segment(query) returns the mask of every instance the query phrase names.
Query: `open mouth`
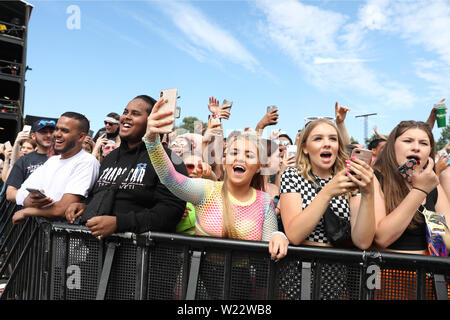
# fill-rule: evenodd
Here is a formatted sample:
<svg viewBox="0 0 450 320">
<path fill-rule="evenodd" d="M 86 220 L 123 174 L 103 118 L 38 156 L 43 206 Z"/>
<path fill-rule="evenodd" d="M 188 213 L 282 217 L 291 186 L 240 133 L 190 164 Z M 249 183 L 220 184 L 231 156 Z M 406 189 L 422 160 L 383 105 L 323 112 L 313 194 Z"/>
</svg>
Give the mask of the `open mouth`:
<svg viewBox="0 0 450 320">
<path fill-rule="evenodd" d="M 233 165 L 233 170 L 235 174 L 240 175 L 244 174 L 246 172 L 246 168 L 243 166 L 239 165 L 235 165 L 234 167 Z"/>
<path fill-rule="evenodd" d="M 409 155 L 411 156 L 407 156 L 408 161 L 409 160 L 413 159 L 417 161 L 418 164 L 420 164 L 420 160 L 419 156 L 415 155 Z"/>
<path fill-rule="evenodd" d="M 331 159 L 332 155 L 333 154 L 329 151 L 325 151 L 321 153 L 320 152 L 320 157 L 325 160 L 327 160 Z"/>
</svg>

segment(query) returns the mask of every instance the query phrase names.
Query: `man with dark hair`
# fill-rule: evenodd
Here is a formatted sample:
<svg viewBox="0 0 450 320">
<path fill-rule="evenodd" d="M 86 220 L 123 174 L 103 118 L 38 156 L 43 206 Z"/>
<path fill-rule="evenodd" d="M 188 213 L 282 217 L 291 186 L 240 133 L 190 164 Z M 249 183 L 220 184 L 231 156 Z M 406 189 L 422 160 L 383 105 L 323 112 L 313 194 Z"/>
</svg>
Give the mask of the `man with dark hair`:
<svg viewBox="0 0 450 320">
<path fill-rule="evenodd" d="M 184 213 L 186 202 L 175 197 L 160 181 L 151 163 L 144 143 L 141 138 L 145 135 L 147 124 L 147 119 L 156 101 L 150 97 L 142 95 L 131 100 L 125 108 L 120 120 L 120 135 L 121 143 L 120 147 L 112 151 L 101 163 L 99 177 L 85 203 L 74 203 L 66 210 L 66 219 L 72 223 L 80 216 L 79 222 L 86 225 L 95 237 L 101 238 L 116 233 L 128 232 L 139 233 L 150 231 L 175 232 L 175 228 Z M 169 158 L 173 159 L 176 170 L 187 176 L 187 171 L 183 162 L 174 155 L 170 150 L 166 148 Z"/>
<path fill-rule="evenodd" d="M 89 127 L 89 122 L 83 115 L 73 112 L 66 112 L 59 118 L 53 133 L 54 149 L 57 155 L 50 158 L 30 175 L 21 186 L 16 195 L 16 204 L 26 207 L 16 212 L 13 217 L 13 223 L 21 223 L 29 216 L 39 216 L 49 218 L 64 217 L 65 210 L 71 203 L 80 201 L 87 196 L 98 175 L 99 162 L 93 156 L 82 149 L 82 145 Z M 46 196 L 42 196 L 37 192 L 30 192 L 31 189 L 39 190 Z"/>
<path fill-rule="evenodd" d="M 387 140 L 383 138 L 375 138 L 370 142 L 367 149 L 372 151 L 372 159 L 371 164 L 373 165 L 378 157 L 379 157 L 385 145 Z"/>
<path fill-rule="evenodd" d="M 119 141 L 120 143 L 119 134 L 119 129 L 120 115 L 114 112 L 109 112 L 111 113 L 108 113 L 104 120 L 104 125 L 106 126 L 100 129 L 99 129 L 95 136 L 94 135 L 93 141 L 96 142 L 98 138 L 104 135 L 104 137 L 108 140 L 113 140 L 118 144 Z"/>
<path fill-rule="evenodd" d="M 7 187 L 6 192 L 7 200 L 14 202 L 16 201 L 16 193 L 26 179 L 40 166 L 47 161 L 47 154 L 51 146 L 53 133 L 55 129 L 56 122 L 53 120 L 47 120 L 41 119 L 34 122 L 31 129 L 31 137 L 36 143 L 37 147 L 35 151 L 20 157 L 14 165 L 6 182 Z"/>
</svg>

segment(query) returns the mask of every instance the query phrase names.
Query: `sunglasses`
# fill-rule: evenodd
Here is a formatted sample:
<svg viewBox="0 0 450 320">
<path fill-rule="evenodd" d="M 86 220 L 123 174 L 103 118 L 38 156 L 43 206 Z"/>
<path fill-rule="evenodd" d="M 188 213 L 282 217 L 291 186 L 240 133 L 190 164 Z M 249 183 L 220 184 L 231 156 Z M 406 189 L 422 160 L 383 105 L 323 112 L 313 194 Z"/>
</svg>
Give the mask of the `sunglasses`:
<svg viewBox="0 0 450 320">
<path fill-rule="evenodd" d="M 112 126 L 118 123 L 107 122 L 109 121 L 104 121 L 105 127 L 107 125 Z"/>
<path fill-rule="evenodd" d="M 334 122 L 335 119 L 332 117 L 308 117 L 304 118 L 305 123 L 304 127 L 305 127 L 311 122 L 315 120 L 322 119 L 324 119 Z"/>
<path fill-rule="evenodd" d="M 287 140 L 279 140 L 279 144 L 283 146 L 291 145 L 289 144 L 291 143 Z"/>
</svg>

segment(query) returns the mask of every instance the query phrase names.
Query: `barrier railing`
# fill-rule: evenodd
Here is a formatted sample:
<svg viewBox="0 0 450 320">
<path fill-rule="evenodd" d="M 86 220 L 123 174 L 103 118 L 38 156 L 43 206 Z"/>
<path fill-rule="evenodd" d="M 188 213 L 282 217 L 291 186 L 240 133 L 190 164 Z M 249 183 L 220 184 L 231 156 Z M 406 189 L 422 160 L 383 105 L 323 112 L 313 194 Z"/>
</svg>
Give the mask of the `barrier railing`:
<svg viewBox="0 0 450 320">
<path fill-rule="evenodd" d="M 4 202 L 0 216 L 1 226 L 0 277 L 8 281 L 0 299 L 72 300 L 83 299 L 131 299 L 202 300 L 240 299 L 264 300 L 315 299 L 362 300 L 395 299 L 447 299 L 450 270 L 450 258 L 428 256 L 305 246 L 290 246 L 286 257 L 277 262 L 269 258 L 267 243 L 153 232 L 138 235 L 130 233 L 116 234 L 102 240 L 94 238 L 86 227 L 59 222 L 51 222 L 41 218 L 29 219 L 22 225 L 11 226 L 10 218 L 15 206 Z"/>
</svg>

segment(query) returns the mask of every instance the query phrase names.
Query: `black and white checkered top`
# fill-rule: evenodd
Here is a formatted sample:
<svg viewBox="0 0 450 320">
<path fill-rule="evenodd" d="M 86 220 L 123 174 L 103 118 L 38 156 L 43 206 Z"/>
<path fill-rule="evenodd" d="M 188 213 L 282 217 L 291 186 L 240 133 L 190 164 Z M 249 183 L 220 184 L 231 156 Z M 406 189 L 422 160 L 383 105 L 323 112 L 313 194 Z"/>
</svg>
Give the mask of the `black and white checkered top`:
<svg viewBox="0 0 450 320">
<path fill-rule="evenodd" d="M 302 211 L 310 204 L 317 194 L 315 185 L 298 174 L 297 168 L 293 167 L 290 167 L 283 172 L 280 183 L 280 193 L 288 193 L 297 192 L 301 194 L 302 200 Z M 350 220 L 350 210 L 348 197 L 344 195 L 340 195 L 331 199 L 331 205 L 334 213 L 343 218 Z M 305 240 L 323 243 L 329 243 L 324 231 L 323 216 L 317 225 L 310 235 Z M 324 187 L 332 178 L 332 176 L 327 179 L 323 179 L 319 177 L 315 177 L 320 184 L 320 188 Z"/>
</svg>

